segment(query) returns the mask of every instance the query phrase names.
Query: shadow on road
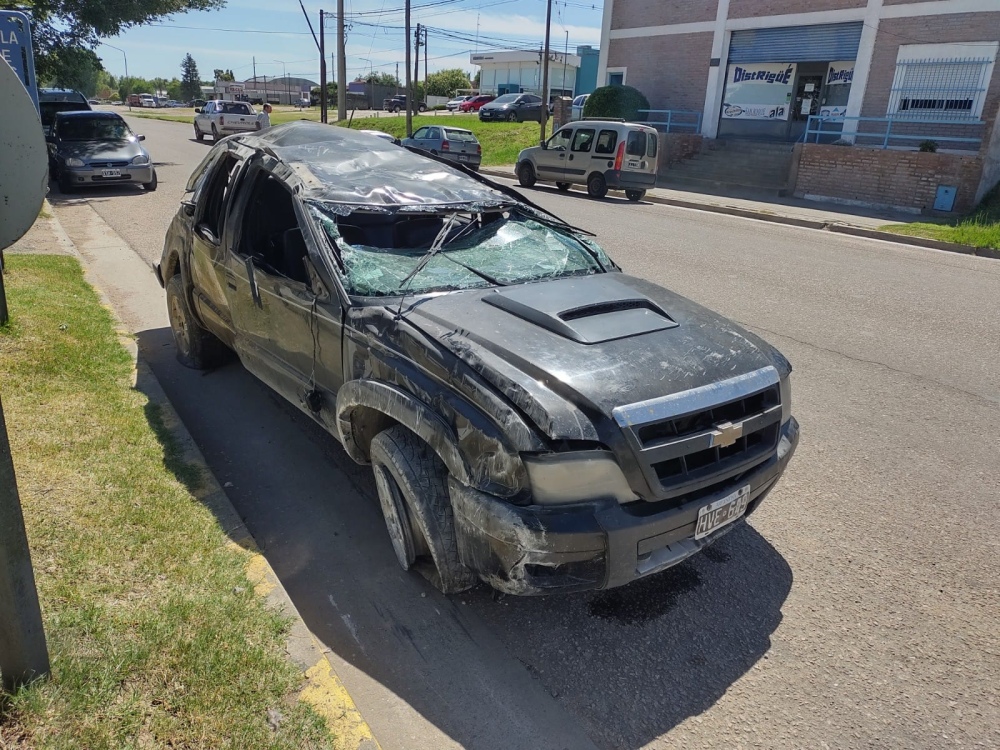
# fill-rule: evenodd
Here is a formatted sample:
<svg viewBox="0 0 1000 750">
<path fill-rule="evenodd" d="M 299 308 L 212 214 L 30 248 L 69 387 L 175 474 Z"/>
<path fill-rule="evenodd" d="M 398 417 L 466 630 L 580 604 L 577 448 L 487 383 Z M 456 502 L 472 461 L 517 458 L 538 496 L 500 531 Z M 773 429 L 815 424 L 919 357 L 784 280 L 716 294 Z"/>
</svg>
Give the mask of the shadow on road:
<svg viewBox="0 0 1000 750">
<path fill-rule="evenodd" d="M 178 365 L 170 332 L 164 328 L 139 333 L 140 350 L 311 630 L 326 644 L 362 710 L 401 701 L 454 743 L 478 750 L 500 750 L 599 747 L 637 749 L 712 705 L 767 652 L 793 578 L 787 563 L 751 526 L 741 525 L 706 553 L 663 574 L 608 592 L 541 599 L 502 597 L 483 585 L 458 597 L 442 597 L 422 579 L 399 569 L 389 544 L 369 468 L 355 465 L 333 438 L 234 362 L 205 374 Z M 405 712 L 388 730 L 402 733 L 388 747 L 442 747 L 422 740 L 425 730 L 407 725 Z M 165 463 L 176 470 L 176 459 L 167 449 Z"/>
</svg>

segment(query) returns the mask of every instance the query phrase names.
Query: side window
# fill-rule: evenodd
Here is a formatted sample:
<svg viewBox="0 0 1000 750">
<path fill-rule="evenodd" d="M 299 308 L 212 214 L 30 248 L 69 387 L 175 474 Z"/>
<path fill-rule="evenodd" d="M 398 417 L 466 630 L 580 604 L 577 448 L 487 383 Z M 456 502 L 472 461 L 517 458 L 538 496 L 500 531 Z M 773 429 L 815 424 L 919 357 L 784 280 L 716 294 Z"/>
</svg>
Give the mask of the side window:
<svg viewBox="0 0 1000 750">
<path fill-rule="evenodd" d="M 645 155 L 647 146 L 646 134 L 641 131 L 630 131 L 626 143 L 626 153 L 630 156 L 636 156 L 640 157 Z"/>
<path fill-rule="evenodd" d="M 547 146 L 550 149 L 559 149 L 568 150 L 572 133 L 572 128 L 563 128 L 553 135 L 549 140 Z"/>
<path fill-rule="evenodd" d="M 439 140 L 441 137 L 441 133 L 440 128 L 436 127 L 432 127 L 428 129 L 428 134 L 426 137 L 431 140 Z"/>
<path fill-rule="evenodd" d="M 646 155 L 651 158 L 656 156 L 658 144 L 658 135 L 654 133 L 647 133 L 647 146 Z"/>
<path fill-rule="evenodd" d="M 304 259 L 308 253 L 301 229 L 295 211 L 292 195 L 275 176 L 261 169 L 254 174 L 246 188 L 251 192 L 244 208 L 239 242 L 235 250 L 239 255 L 251 258 L 255 266 L 266 274 L 305 284 L 308 280 Z"/>
<path fill-rule="evenodd" d="M 595 154 L 614 154 L 618 138 L 617 132 L 613 130 L 602 130 L 598 136 L 595 148 Z"/>
<path fill-rule="evenodd" d="M 412 139 L 424 139 L 428 137 L 429 128 L 425 127 L 422 127 L 413 133 Z"/>
<path fill-rule="evenodd" d="M 200 196 L 199 204 L 200 212 L 199 226 L 209 230 L 216 241 L 220 238 L 227 198 L 231 191 L 232 183 L 241 162 L 234 154 L 228 153 L 217 163 L 208 177 L 206 185 Z"/>
<path fill-rule="evenodd" d="M 596 131 L 591 128 L 582 128 L 577 130 L 572 142 L 572 151 L 576 152 L 589 153 L 593 147 L 593 143 Z"/>
</svg>

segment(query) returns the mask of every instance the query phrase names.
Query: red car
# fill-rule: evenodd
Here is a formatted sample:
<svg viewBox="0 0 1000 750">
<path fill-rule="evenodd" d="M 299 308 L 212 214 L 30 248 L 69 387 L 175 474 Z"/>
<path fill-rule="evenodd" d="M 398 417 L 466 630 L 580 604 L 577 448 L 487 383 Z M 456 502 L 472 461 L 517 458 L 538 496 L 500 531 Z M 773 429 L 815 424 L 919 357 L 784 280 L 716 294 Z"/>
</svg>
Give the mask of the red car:
<svg viewBox="0 0 1000 750">
<path fill-rule="evenodd" d="M 496 96 L 490 95 L 479 95 L 467 100 L 458 106 L 460 112 L 477 112 L 483 105 L 496 99 Z"/>
</svg>

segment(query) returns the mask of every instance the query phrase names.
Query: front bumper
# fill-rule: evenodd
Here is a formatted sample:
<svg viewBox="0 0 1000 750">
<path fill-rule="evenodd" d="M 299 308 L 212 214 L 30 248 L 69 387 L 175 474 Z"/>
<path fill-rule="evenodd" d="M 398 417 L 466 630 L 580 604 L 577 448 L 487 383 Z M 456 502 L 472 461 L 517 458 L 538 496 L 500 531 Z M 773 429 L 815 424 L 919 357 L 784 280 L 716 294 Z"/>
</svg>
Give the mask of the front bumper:
<svg viewBox="0 0 1000 750">
<path fill-rule="evenodd" d="M 789 447 L 779 459 L 777 454 L 712 493 L 657 513 L 649 511 L 656 504 L 639 501 L 623 507 L 612 501 L 567 507 L 516 506 L 450 480 L 449 484 L 460 556 L 464 564 L 497 589 L 507 593 L 529 595 L 613 588 L 676 565 L 735 528 L 741 519 L 700 540 L 693 539 L 699 509 L 745 485 L 751 486 L 747 516 L 755 510 L 780 477 L 799 443 L 799 426 L 793 417 L 781 429 Z"/>
<path fill-rule="evenodd" d="M 98 166 L 90 166 L 78 168 L 63 167 L 63 171 L 67 178 L 77 187 L 105 185 L 124 183 L 144 184 L 153 181 L 153 163 L 139 166 L 134 165 L 115 167 L 122 175 L 118 177 L 103 177 L 103 171 L 107 168 Z"/>
</svg>

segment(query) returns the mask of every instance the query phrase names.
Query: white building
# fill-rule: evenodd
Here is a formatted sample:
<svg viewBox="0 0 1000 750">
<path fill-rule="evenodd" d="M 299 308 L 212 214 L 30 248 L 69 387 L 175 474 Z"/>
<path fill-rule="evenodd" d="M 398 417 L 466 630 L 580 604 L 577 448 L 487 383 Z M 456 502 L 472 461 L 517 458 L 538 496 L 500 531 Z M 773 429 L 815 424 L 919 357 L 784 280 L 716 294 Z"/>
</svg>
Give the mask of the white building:
<svg viewBox="0 0 1000 750">
<path fill-rule="evenodd" d="M 519 50 L 497 52 L 475 53 L 470 56 L 470 63 L 480 67 L 480 79 L 479 88 L 482 93 L 497 94 L 528 92 L 541 95 L 542 81 L 542 51 Z M 572 96 L 576 86 L 576 80 L 581 61 L 580 57 L 550 50 L 549 61 L 549 96 Z"/>
</svg>

